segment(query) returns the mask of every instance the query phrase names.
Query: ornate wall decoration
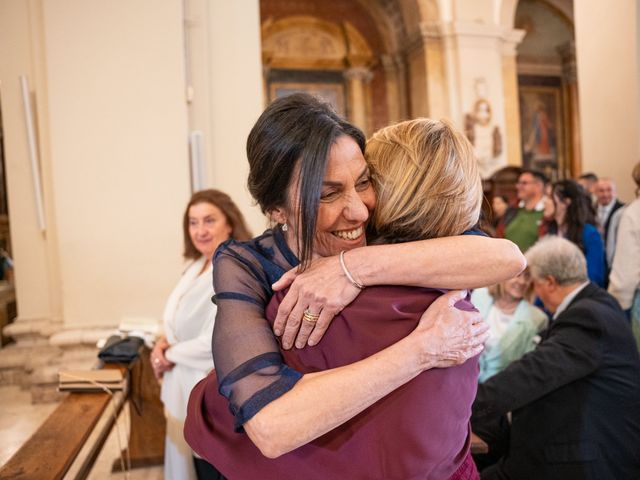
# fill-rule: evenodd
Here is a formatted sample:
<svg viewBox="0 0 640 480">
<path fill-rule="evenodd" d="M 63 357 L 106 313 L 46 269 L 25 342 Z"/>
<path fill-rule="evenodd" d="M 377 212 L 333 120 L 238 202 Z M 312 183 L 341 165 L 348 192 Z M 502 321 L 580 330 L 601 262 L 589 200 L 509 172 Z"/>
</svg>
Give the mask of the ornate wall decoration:
<svg viewBox="0 0 640 480">
<path fill-rule="evenodd" d="M 485 179 L 489 178 L 495 171 L 504 166 L 504 160 L 500 158 L 503 149 L 502 136 L 499 128 L 492 119 L 492 107 L 485 94 L 486 86 L 484 79 L 477 79 L 475 87 L 477 98 L 473 106 L 472 112 L 466 113 L 464 118 L 465 130 L 465 134 L 473 145 L 476 156 L 478 161 L 481 177 Z"/>
<path fill-rule="evenodd" d="M 373 54 L 366 40 L 348 21 L 331 22 L 312 16 L 298 15 L 281 18 L 275 21 L 268 19 L 262 23 L 263 63 L 265 73 L 265 90 L 269 101 L 296 92 L 306 92 L 319 97 L 333 105 L 338 114 L 347 117 L 362 129 L 368 132 L 369 122 L 368 85 L 372 77 L 370 67 L 373 63 Z"/>
</svg>

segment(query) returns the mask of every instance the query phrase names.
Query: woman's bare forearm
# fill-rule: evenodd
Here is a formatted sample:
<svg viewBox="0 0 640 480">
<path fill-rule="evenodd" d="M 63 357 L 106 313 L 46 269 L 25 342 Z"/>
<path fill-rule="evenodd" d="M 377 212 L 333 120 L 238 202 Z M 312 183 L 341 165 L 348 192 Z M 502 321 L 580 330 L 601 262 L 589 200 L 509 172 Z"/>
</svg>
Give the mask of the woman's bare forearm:
<svg viewBox="0 0 640 480">
<path fill-rule="evenodd" d="M 304 375 L 292 390 L 267 405 L 244 425 L 245 431 L 265 456 L 275 458 L 309 442 L 328 432 L 347 421 L 389 393 L 418 375 L 429 366 L 421 365 L 418 353 L 419 349 L 413 344 L 410 336 L 370 357 L 350 365 L 330 370 Z"/>
<path fill-rule="evenodd" d="M 454 365 L 458 365 L 481 352 L 488 335 L 488 327 L 478 312 L 463 311 L 455 308 L 456 302 L 464 298 L 465 291 L 452 291 L 438 298 L 423 315 L 416 329 L 406 337 L 376 354 L 347 366 L 305 375 L 291 390 L 265 406 L 244 425 L 248 435 L 265 456 L 275 458 L 313 440 L 347 421 L 400 386 L 406 383 L 425 370 L 435 367 L 445 368 Z"/>
<path fill-rule="evenodd" d="M 516 245 L 509 240 L 470 235 L 440 238 L 400 244 L 380 245 L 359 248 L 346 253 L 345 260 L 352 275 L 363 285 L 378 285 L 382 284 L 419 286 L 450 289 L 457 288 L 476 288 L 495 284 L 513 277 L 520 273 L 526 266 L 526 260 Z"/>
</svg>

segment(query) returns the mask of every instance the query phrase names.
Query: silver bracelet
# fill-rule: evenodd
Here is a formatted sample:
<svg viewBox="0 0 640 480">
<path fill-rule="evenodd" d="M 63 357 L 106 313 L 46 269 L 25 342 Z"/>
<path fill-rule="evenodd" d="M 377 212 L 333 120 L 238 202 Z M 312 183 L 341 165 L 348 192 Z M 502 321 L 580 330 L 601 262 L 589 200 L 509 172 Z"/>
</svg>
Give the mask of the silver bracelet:
<svg viewBox="0 0 640 480">
<path fill-rule="evenodd" d="M 351 283 L 353 285 L 359 289 L 361 290 L 365 288 L 365 286 L 361 284 L 356 281 L 348 270 L 345 263 L 344 259 L 345 249 L 340 252 L 339 258 L 342 269 L 344 273 Z"/>
</svg>

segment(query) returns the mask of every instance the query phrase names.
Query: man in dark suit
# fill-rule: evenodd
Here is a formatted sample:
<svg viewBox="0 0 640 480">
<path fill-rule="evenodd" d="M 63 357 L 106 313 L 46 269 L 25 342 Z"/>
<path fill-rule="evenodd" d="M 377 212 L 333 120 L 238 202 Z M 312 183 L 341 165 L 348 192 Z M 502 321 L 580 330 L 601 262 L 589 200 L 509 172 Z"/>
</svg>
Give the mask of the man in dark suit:
<svg viewBox="0 0 640 480">
<path fill-rule="evenodd" d="M 605 291 L 588 281 L 584 256 L 575 244 L 558 237 L 548 237 L 538 242 L 526 253 L 536 292 L 553 316 L 550 327 L 541 334 L 542 340 L 534 350 L 479 386 L 473 409 L 472 430 L 489 444 L 489 456 L 476 458 L 484 479 L 593 480 L 636 480 L 640 478 L 640 359 L 628 322 L 616 301 Z M 489 461 L 498 459 L 496 463 L 482 469 Z"/>
</svg>

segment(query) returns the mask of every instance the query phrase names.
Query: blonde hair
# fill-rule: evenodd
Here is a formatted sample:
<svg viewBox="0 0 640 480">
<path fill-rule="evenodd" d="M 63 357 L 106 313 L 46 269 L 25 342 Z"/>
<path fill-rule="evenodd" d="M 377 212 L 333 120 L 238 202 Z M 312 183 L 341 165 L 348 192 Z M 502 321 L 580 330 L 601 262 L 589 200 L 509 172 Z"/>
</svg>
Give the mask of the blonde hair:
<svg viewBox="0 0 640 480">
<path fill-rule="evenodd" d="M 378 197 L 377 205 L 371 221 L 380 241 L 388 243 L 462 234 L 478 222 L 483 192 L 476 158 L 470 142 L 447 121 L 418 118 L 393 125 L 377 131 L 366 144 L 365 156 L 372 170 L 372 176 Z"/>
<path fill-rule="evenodd" d="M 487 289 L 489 294 L 494 300 L 498 300 L 505 296 L 505 290 L 504 285 L 507 281 L 503 281 L 503 282 L 489 286 Z M 523 293 L 523 299 L 531 303 L 535 300 L 533 282 L 529 279 L 527 287 Z M 525 271 L 520 274 L 520 275 L 528 273 L 528 267 Z"/>
</svg>

